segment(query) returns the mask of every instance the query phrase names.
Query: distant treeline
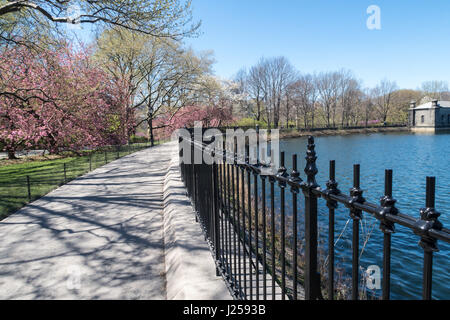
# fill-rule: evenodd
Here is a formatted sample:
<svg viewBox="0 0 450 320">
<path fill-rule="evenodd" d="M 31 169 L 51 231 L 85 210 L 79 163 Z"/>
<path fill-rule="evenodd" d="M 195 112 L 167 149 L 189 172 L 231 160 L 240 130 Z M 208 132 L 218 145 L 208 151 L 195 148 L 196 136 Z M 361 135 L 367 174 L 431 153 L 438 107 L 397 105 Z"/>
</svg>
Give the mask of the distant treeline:
<svg viewBox="0 0 450 320">
<path fill-rule="evenodd" d="M 424 82 L 419 90 L 399 89 L 395 81 L 384 79 L 374 88 L 364 88 L 361 80 L 357 79 L 351 71 L 343 70 L 310 74 L 304 74 L 295 69 L 285 57 L 275 57 L 261 60 L 249 69 L 240 69 L 235 78 L 235 95 L 238 107 L 235 112 L 241 125 L 249 125 L 257 123 L 271 127 L 295 127 L 299 128 L 364 126 L 388 123 L 407 123 L 408 109 L 412 100 L 422 103 L 437 99 L 443 100 L 450 99 L 450 95 L 447 83 L 442 81 L 432 81 Z"/>
</svg>

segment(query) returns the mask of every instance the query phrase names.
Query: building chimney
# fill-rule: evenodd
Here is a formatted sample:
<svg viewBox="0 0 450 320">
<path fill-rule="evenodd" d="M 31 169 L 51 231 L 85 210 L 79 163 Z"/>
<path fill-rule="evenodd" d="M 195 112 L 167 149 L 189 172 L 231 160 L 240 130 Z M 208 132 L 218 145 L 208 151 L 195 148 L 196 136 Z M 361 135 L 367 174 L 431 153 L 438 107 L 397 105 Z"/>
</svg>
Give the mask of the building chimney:
<svg viewBox="0 0 450 320">
<path fill-rule="evenodd" d="M 432 102 L 432 107 L 438 107 L 438 99 L 433 99 Z"/>
<path fill-rule="evenodd" d="M 410 109 L 414 109 L 416 106 L 416 101 L 414 100 L 410 102 Z"/>
</svg>

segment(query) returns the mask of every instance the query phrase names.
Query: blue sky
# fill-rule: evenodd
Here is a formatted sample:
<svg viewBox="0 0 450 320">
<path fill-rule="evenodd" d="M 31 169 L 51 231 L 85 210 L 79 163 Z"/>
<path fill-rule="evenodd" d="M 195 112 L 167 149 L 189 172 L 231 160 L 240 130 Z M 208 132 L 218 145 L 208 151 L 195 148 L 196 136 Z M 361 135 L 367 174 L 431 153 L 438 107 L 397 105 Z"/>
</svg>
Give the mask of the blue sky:
<svg viewBox="0 0 450 320">
<path fill-rule="evenodd" d="M 256 63 L 260 57 L 286 56 L 296 68 L 303 72 L 326 71 L 344 68 L 352 70 L 365 86 L 373 86 L 383 78 L 396 81 L 401 88 L 417 88 L 425 80 L 450 80 L 450 65 L 449 61 L 450 45 L 450 1 L 446 0 L 344 0 L 193 0 L 193 12 L 195 19 L 202 20 L 202 33 L 199 38 L 186 40 L 195 50 L 214 50 L 216 62 L 215 69 L 217 75 L 227 78 L 231 77 L 242 67 L 248 67 Z M 369 30 L 365 24 L 369 16 L 366 11 L 370 5 L 377 5 L 381 10 L 381 30 Z"/>
</svg>

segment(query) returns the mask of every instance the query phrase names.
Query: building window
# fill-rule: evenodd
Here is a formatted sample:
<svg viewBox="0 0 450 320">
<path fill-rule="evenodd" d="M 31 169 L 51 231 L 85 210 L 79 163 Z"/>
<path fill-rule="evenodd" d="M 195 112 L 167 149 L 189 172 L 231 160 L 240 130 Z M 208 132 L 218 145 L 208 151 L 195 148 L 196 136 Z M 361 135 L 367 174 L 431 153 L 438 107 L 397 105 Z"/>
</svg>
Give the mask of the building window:
<svg viewBox="0 0 450 320">
<path fill-rule="evenodd" d="M 421 123 L 424 123 L 425 122 L 425 118 L 423 114 L 421 117 Z"/>
</svg>

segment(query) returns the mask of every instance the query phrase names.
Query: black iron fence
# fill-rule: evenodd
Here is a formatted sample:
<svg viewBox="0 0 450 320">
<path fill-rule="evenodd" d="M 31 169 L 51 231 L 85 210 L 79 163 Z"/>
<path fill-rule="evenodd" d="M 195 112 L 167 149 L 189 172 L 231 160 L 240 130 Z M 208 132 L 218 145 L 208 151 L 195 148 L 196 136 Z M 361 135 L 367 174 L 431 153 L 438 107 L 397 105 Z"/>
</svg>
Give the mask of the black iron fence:
<svg viewBox="0 0 450 320">
<path fill-rule="evenodd" d="M 408 127 L 407 123 L 387 122 L 383 123 L 372 124 L 370 123 L 366 125 L 343 125 L 345 126 L 340 125 L 327 127 L 298 127 L 294 125 L 287 126 L 281 124 L 279 128 L 280 133 L 297 132 L 305 132 L 328 131 L 348 130 L 363 129 L 368 129 L 391 128 L 399 128 Z M 253 126 L 240 126 L 239 128 L 244 130 L 249 129 L 264 128 L 256 124 Z M 220 129 L 224 130 L 229 129 L 234 129 L 234 125 L 229 127 L 224 127 Z"/>
<path fill-rule="evenodd" d="M 391 281 L 391 241 L 396 225 L 404 226 L 420 238 L 419 244 L 424 253 L 423 264 L 422 299 L 432 299 L 432 288 L 433 254 L 438 251 L 438 240 L 450 243 L 450 230 L 443 227 L 438 218 L 440 214 L 435 210 L 435 177 L 426 177 L 426 207 L 419 210 L 419 219 L 402 213 L 395 207 L 396 201 L 392 196 L 392 170 L 385 170 L 385 192 L 379 204 L 367 202 L 360 187 L 360 165 L 353 166 L 353 186 L 347 195 L 339 191 L 335 176 L 335 161 L 329 161 L 329 178 L 324 189 L 319 186 L 315 178 L 317 172 L 314 138 L 309 136 L 306 154 L 305 181 L 301 178 L 297 166 L 297 154 L 292 157 L 293 169 L 289 174 L 285 166 L 284 152 L 280 155 L 281 163 L 276 174 L 260 174 L 267 164 L 259 158 L 256 164 L 251 164 L 248 145 L 244 154 L 237 154 L 236 141 L 223 142 L 221 150 L 210 149 L 210 143 L 195 141 L 192 132 L 190 138 L 179 138 L 190 145 L 191 161 L 180 164 L 182 178 L 206 237 L 213 251 L 218 274 L 223 276 L 235 299 L 335 299 L 338 295 L 335 278 L 335 211 L 340 203 L 347 208 L 352 222 L 351 285 L 351 299 L 361 299 L 359 264 L 360 223 L 363 213 L 367 213 L 378 219 L 383 237 L 382 299 L 390 299 Z M 318 200 L 325 201 L 328 211 L 328 225 L 327 246 L 328 260 L 326 274 L 321 276 L 318 267 Z M 207 153 L 222 160 L 209 164 L 203 161 L 197 165 L 194 160 L 194 150 Z M 293 230 L 287 230 L 286 192 L 293 194 L 289 227 Z M 299 241 L 298 230 L 298 214 L 304 214 L 304 238 Z M 298 201 L 303 193 L 304 212 L 298 211 Z M 182 159 L 184 150 L 180 147 L 180 159 Z M 275 198 L 276 187 L 279 192 Z"/>
</svg>

